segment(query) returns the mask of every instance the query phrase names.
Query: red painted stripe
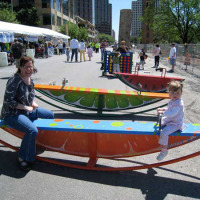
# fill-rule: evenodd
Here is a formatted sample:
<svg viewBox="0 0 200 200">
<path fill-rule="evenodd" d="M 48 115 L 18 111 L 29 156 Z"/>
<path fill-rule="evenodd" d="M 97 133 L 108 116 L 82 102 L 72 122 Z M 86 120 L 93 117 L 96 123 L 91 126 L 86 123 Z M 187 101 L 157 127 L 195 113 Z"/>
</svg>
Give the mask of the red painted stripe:
<svg viewBox="0 0 200 200">
<path fill-rule="evenodd" d="M 101 94 L 108 94 L 108 90 L 106 89 L 98 89 L 98 93 Z"/>
</svg>

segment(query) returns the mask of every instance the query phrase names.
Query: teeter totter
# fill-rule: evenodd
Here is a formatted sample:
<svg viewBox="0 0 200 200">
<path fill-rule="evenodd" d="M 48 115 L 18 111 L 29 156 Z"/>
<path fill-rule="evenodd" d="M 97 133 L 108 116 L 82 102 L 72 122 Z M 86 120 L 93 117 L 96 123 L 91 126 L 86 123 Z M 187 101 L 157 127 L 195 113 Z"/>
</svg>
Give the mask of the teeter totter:
<svg viewBox="0 0 200 200">
<path fill-rule="evenodd" d="M 94 111 L 96 115 L 103 115 L 105 116 L 104 112 L 111 112 L 125 110 L 129 110 L 138 108 L 142 107 L 144 108 L 144 112 L 155 109 L 153 105 L 151 109 L 145 110 L 146 106 L 153 104 L 164 99 L 169 99 L 169 94 L 165 93 L 140 92 L 135 91 L 119 90 L 100 89 L 94 88 L 75 87 L 69 86 L 47 85 L 35 84 L 35 89 L 40 93 L 46 97 L 51 99 L 56 103 L 52 103 L 44 98 L 42 98 L 37 94 L 36 97 L 45 102 L 63 110 L 65 110 L 72 112 L 72 110 L 67 110 L 66 105 L 92 111 Z M 57 102 L 63 104 L 62 108 L 57 105 Z M 135 114 L 134 112 L 129 114 Z M 161 105 L 158 106 L 161 107 Z"/>
<path fill-rule="evenodd" d="M 140 166 L 120 167 L 115 167 L 98 165 L 98 159 L 114 159 L 139 156 L 154 153 L 159 151 L 159 146 L 158 141 L 160 132 L 159 129 L 159 125 L 155 123 L 145 122 L 135 122 L 113 121 L 85 120 L 54 119 L 53 119 L 43 119 L 34 121 L 39 131 L 36 142 L 38 146 L 48 150 L 76 156 L 76 160 L 80 157 L 84 157 L 88 158 L 88 162 L 83 164 L 79 162 L 73 164 L 69 162 L 48 158 L 36 156 L 37 159 L 47 162 L 63 166 L 86 170 L 109 171 L 119 171 L 144 169 L 148 168 L 157 167 L 178 162 L 200 155 L 200 151 L 180 158 L 163 162 L 159 162 L 152 164 L 145 164 Z M 199 139 L 200 135 L 200 124 L 186 124 L 187 128 L 182 131 L 178 131 L 170 135 L 169 140 L 169 149 L 175 148 Z M 0 127 L 4 130 L 19 138 L 23 138 L 23 133 L 6 126 L 0 120 Z M 1 140 L 0 143 L 17 151 L 17 148 Z"/>
<path fill-rule="evenodd" d="M 161 71 L 161 76 L 155 75 L 139 74 L 139 69 L 137 68 L 135 68 L 135 72 L 133 74 L 127 73 L 119 73 L 117 72 L 115 73 L 117 77 L 120 80 L 125 84 L 134 89 L 146 92 L 166 92 L 168 83 L 172 80 L 183 81 L 184 81 L 184 79 L 180 77 L 170 77 L 166 76 L 166 68 L 160 68 L 156 69 Z"/>
</svg>

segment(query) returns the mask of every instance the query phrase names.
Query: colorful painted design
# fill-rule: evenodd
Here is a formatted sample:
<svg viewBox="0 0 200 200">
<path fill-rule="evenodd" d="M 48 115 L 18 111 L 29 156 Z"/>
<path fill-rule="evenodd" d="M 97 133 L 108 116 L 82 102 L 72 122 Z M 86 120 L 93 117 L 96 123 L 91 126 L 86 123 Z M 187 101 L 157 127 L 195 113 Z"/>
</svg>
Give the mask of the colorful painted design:
<svg viewBox="0 0 200 200">
<path fill-rule="evenodd" d="M 184 81 L 184 79 L 183 78 L 175 77 L 157 76 L 141 74 L 134 73 L 136 74 L 122 73 L 116 73 L 118 78 L 124 83 L 134 89 L 149 92 L 166 92 L 168 83 L 172 80 Z M 142 84 L 142 88 L 140 87 Z"/>
<path fill-rule="evenodd" d="M 89 120 L 77 120 L 43 119 L 41 120 L 37 120 L 33 123 L 38 127 L 39 133 L 37 137 L 37 144 L 47 149 L 73 155 L 102 158 L 114 158 L 136 156 L 155 152 L 160 150 L 158 142 L 159 136 L 159 127 L 154 123 L 147 122 L 143 123 L 139 122 L 111 121 Z M 177 147 L 200 138 L 200 127 L 197 123 L 195 126 L 192 124 L 186 124 L 187 128 L 183 132 L 178 131 L 170 135 L 169 140 L 169 148 Z M 1 127 L 5 130 L 16 136 L 22 138 L 24 134 L 8 127 Z"/>
<path fill-rule="evenodd" d="M 113 111 L 127 109 L 131 109 L 151 104 L 158 101 L 162 99 L 169 98 L 169 95 L 167 94 L 148 93 L 144 92 L 140 94 L 134 91 L 116 90 L 98 89 L 94 88 L 90 88 L 70 87 L 71 86 L 64 87 L 58 86 L 42 85 L 36 84 L 35 89 L 44 95 L 53 99 L 61 103 L 70 105 L 86 109 L 101 111 Z"/>
</svg>

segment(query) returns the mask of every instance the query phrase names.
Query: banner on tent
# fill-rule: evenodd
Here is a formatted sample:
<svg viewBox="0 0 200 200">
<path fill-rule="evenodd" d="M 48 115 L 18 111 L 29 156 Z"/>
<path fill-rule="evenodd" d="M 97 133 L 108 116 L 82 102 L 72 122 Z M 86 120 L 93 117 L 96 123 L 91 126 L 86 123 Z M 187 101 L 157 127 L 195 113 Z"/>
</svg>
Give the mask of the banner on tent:
<svg viewBox="0 0 200 200">
<path fill-rule="evenodd" d="M 0 42 L 3 43 L 9 43 L 14 42 L 14 33 L 4 32 L 0 32 Z"/>
<path fill-rule="evenodd" d="M 38 36 L 32 36 L 26 35 L 28 36 L 25 36 L 24 40 L 30 42 L 38 42 Z"/>
</svg>

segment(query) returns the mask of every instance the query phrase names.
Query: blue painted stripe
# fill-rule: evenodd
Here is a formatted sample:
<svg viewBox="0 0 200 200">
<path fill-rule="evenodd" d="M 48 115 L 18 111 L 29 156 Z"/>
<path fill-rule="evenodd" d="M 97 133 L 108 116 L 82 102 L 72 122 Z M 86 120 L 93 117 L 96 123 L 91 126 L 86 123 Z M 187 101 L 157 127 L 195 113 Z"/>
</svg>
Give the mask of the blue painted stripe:
<svg viewBox="0 0 200 200">
<path fill-rule="evenodd" d="M 99 133 L 103 133 L 124 134 L 145 135 L 159 135 L 160 133 L 158 127 L 156 123 L 148 122 L 132 122 L 116 121 L 84 120 L 70 120 L 66 119 L 62 121 L 58 122 L 56 122 L 52 119 L 40 119 L 42 120 L 37 120 L 34 122 L 37 127 L 41 130 L 60 131 L 82 132 L 86 132 L 93 133 L 91 132 Z M 200 136 L 200 124 L 186 124 L 187 128 L 182 131 L 178 131 L 170 135 L 190 136 L 193 136 L 196 132 L 195 136 Z"/>
</svg>

